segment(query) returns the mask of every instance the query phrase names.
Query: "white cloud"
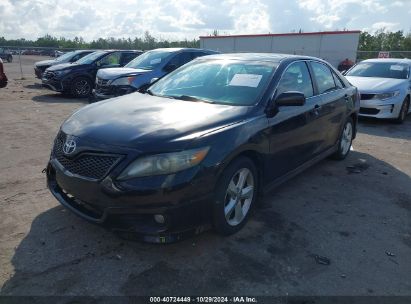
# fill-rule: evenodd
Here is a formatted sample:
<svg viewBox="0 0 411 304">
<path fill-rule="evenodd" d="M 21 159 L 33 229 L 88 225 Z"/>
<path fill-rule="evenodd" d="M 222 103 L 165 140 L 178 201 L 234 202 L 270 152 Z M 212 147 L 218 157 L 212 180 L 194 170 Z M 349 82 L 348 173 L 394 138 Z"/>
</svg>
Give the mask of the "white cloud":
<svg viewBox="0 0 411 304">
<path fill-rule="evenodd" d="M 69 38 L 80 36 L 87 40 L 103 37 L 129 37 L 142 36 L 147 29 L 156 37 L 166 39 L 190 39 L 209 34 L 215 29 L 228 34 L 251 33 L 286 32 L 302 30 L 307 31 L 333 30 L 346 28 L 372 31 L 380 26 L 390 30 L 402 29 L 406 31 L 411 30 L 411 19 L 409 15 L 411 8 L 411 0 L 398 0 L 394 1 L 380 0 L 305 0 L 286 1 L 278 0 L 128 0 L 117 1 L 113 0 L 0 0 L 0 35 L 9 38 L 25 38 L 34 39 L 47 33 L 56 36 L 63 36 Z"/>
</svg>

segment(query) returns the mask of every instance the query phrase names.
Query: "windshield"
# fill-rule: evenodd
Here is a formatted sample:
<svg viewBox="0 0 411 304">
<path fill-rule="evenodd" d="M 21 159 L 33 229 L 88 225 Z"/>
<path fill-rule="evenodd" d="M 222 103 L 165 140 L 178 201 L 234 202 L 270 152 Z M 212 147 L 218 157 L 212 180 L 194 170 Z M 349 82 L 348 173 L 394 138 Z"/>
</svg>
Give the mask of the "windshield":
<svg viewBox="0 0 411 304">
<path fill-rule="evenodd" d="M 94 52 L 85 56 L 77 61 L 76 62 L 76 63 L 81 64 L 90 64 L 92 63 L 106 53 L 107 52 L 101 51 L 98 51 Z"/>
<path fill-rule="evenodd" d="M 66 53 L 60 56 L 55 59 L 57 61 L 66 61 L 64 60 L 69 59 L 75 55 L 76 53 L 75 51 L 71 51 L 71 52 Z"/>
<path fill-rule="evenodd" d="M 194 61 L 171 73 L 150 87 L 149 92 L 154 95 L 192 101 L 199 101 L 222 104 L 237 105 L 252 105 L 256 103 L 258 98 L 267 86 L 272 74 L 278 65 L 270 62 L 240 61 L 236 60 L 199 60 Z"/>
<path fill-rule="evenodd" d="M 153 70 L 154 69 L 161 64 L 162 61 L 172 53 L 169 51 L 149 51 L 137 57 L 126 65 L 125 67 L 130 68 L 149 70 Z"/>
<path fill-rule="evenodd" d="M 409 74 L 409 67 L 407 64 L 391 62 L 364 62 L 356 65 L 350 70 L 347 72 L 346 76 L 371 77 L 386 78 L 407 79 Z"/>
</svg>

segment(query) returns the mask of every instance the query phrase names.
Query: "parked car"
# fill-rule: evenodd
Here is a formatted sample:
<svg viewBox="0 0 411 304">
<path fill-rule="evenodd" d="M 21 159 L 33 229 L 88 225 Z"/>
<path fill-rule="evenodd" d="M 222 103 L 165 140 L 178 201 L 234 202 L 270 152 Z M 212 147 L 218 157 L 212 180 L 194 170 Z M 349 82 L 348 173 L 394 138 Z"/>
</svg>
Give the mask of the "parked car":
<svg viewBox="0 0 411 304">
<path fill-rule="evenodd" d="M 69 63 L 60 64 L 52 66 L 45 71 L 42 77 L 42 82 L 43 86 L 55 91 L 73 95 L 77 97 L 86 97 L 90 95 L 94 86 L 97 71 L 102 68 L 110 68 L 121 67 L 142 53 L 142 51 L 120 50 L 102 50 L 91 53 L 80 59 L 73 64 Z"/>
<path fill-rule="evenodd" d="M 4 68 L 2 59 L 0 57 L 0 88 L 3 88 L 7 86 L 8 80 L 6 75 L 4 71 Z"/>
<path fill-rule="evenodd" d="M 356 133 L 359 98 L 357 90 L 330 65 L 323 60 L 311 57 L 271 54 L 223 54 L 198 58 L 169 74 L 148 88 L 146 94 L 136 93 L 89 105 L 77 111 L 63 123 L 55 140 L 47 170 L 48 187 L 60 203 L 81 217 L 95 223 L 106 224 L 117 230 L 136 233 L 144 240 L 154 242 L 170 242 L 201 231 L 211 219 L 216 232 L 226 235 L 239 231 L 245 224 L 259 196 L 329 155 L 341 160 L 347 156 Z"/>
<path fill-rule="evenodd" d="M 0 59 L 1 59 L 10 63 L 11 62 L 13 61 L 13 57 L 11 52 L 3 48 L 0 48 Z"/>
<path fill-rule="evenodd" d="M 129 62 L 124 68 L 104 69 L 100 69 L 97 74 L 94 95 L 96 99 L 106 99 L 131 93 L 143 88 L 147 88 L 153 80 L 161 78 L 172 71 L 194 59 L 206 55 L 217 54 L 218 52 L 203 49 L 185 48 L 164 48 L 149 51 Z"/>
<path fill-rule="evenodd" d="M 34 68 L 35 74 L 37 78 L 41 79 L 43 74 L 45 70 L 51 66 L 64 63 L 72 63 L 93 52 L 95 52 L 91 50 L 80 50 L 76 51 L 72 51 L 67 53 L 55 59 L 49 60 L 45 60 L 37 62 L 34 64 Z"/>
<path fill-rule="evenodd" d="M 395 59 L 375 59 L 365 60 L 359 63 L 352 68 L 345 74 L 347 79 L 358 88 L 361 94 L 361 101 L 360 116 L 390 119 L 395 119 L 399 124 L 405 120 L 410 111 L 411 89 L 411 75 L 410 71 L 411 63 L 411 59 Z"/>
</svg>

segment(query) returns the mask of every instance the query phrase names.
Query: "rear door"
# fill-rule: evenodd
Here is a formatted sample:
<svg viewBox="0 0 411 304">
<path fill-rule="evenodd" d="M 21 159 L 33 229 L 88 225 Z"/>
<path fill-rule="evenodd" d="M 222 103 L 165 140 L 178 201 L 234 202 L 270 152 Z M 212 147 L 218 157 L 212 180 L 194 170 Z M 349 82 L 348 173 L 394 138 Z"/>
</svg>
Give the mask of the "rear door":
<svg viewBox="0 0 411 304">
<path fill-rule="evenodd" d="M 346 116 L 347 102 L 352 102 L 352 97 L 339 77 L 329 66 L 324 63 L 311 60 L 310 65 L 317 93 L 320 98 L 316 106 L 316 111 L 317 119 L 315 125 L 313 126 L 318 135 L 318 139 L 322 143 L 318 146 L 318 150 L 314 151 L 314 154 L 318 154 L 330 148 L 337 143 L 340 134 L 341 128 Z"/>
</svg>

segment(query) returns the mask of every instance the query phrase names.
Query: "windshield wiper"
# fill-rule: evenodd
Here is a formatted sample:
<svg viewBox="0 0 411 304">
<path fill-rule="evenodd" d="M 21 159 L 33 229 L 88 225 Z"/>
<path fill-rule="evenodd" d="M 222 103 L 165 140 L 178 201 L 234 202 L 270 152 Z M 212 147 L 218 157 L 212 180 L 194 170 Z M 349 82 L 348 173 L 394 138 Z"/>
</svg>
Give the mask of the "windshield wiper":
<svg viewBox="0 0 411 304">
<path fill-rule="evenodd" d="M 213 102 L 206 100 L 200 99 L 192 96 L 186 95 L 181 95 L 177 96 L 166 96 L 168 97 L 181 100 L 188 101 L 200 102 L 213 103 Z"/>
</svg>

